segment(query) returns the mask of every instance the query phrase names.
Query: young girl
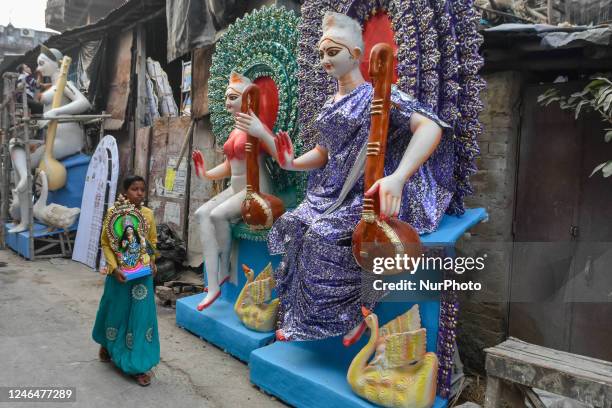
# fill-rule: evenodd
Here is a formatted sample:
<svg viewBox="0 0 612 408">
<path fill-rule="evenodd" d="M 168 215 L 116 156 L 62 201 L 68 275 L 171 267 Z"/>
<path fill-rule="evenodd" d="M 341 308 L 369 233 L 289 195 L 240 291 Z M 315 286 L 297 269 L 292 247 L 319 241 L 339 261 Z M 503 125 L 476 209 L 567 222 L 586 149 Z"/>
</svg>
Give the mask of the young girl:
<svg viewBox="0 0 612 408">
<path fill-rule="evenodd" d="M 107 264 L 108 272 L 93 331 L 93 339 L 101 345 L 99 353 L 100 360 L 104 362 L 111 361 L 125 373 L 134 376 L 139 385 L 148 386 L 152 380 L 147 371 L 159 363 L 160 351 L 154 293 L 153 278 L 156 273 L 155 254 L 150 255 L 153 276 L 147 276 L 127 281 L 124 274 L 118 267 L 118 261 L 112 249 L 104 226 L 101 238 L 101 244 Z M 147 242 L 154 251 L 156 247 L 156 226 L 152 210 L 141 205 L 145 195 L 145 182 L 141 176 L 128 176 L 123 183 L 124 195 L 133 204 L 139 207 L 149 226 Z"/>
</svg>

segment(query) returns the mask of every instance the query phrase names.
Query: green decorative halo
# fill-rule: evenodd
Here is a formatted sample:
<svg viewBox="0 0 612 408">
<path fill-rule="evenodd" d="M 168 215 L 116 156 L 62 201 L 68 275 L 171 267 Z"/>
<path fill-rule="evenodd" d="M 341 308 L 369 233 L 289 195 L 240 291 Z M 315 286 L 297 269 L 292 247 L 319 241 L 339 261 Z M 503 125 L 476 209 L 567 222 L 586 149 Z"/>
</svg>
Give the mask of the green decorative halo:
<svg viewBox="0 0 612 408">
<path fill-rule="evenodd" d="M 132 214 L 125 214 L 127 215 L 120 216 L 114 219 L 113 228 L 115 236 L 119 239 L 123 235 L 124 231 L 125 219 L 127 217 L 131 218 L 131 223 L 138 232 L 140 221 L 138 217 Z"/>
<path fill-rule="evenodd" d="M 104 220 L 104 226 L 111 248 L 114 252 L 118 252 L 120 248 L 120 241 L 125 229 L 124 227 L 126 217 L 129 217 L 132 225 L 138 233 L 140 237 L 147 237 L 149 226 L 140 210 L 128 201 L 124 196 L 120 194 L 117 199 L 113 207 L 109 208 L 107 215 Z"/>
<path fill-rule="evenodd" d="M 234 118 L 225 110 L 225 93 L 231 72 L 235 71 L 253 80 L 267 76 L 273 79 L 278 91 L 279 105 L 277 117 L 273 132 L 286 131 L 293 142 L 296 155 L 300 154 L 303 146 L 299 137 L 298 116 L 298 65 L 297 61 L 300 19 L 295 13 L 282 7 L 271 6 L 261 8 L 246 15 L 231 25 L 217 43 L 210 72 L 209 85 L 209 106 L 212 128 L 218 146 L 222 146 L 234 128 Z M 267 166 L 277 191 L 283 191 L 292 186 L 296 186 L 299 192 L 303 190 L 304 179 L 302 175 L 283 171 L 273 160 L 269 158 Z"/>
<path fill-rule="evenodd" d="M 258 9 L 238 20 L 229 27 L 217 44 L 210 71 L 209 88 L 209 106 L 213 131 L 219 146 L 223 144 L 234 127 L 234 120 L 225 108 L 225 93 L 231 71 L 238 72 L 253 80 L 263 76 L 270 76 L 277 86 L 279 99 L 279 109 L 274 131 L 287 131 L 297 147 L 298 121 L 297 103 L 298 95 L 297 70 L 297 52 L 299 33 L 298 29 L 299 19 L 293 12 L 280 7 L 271 6 Z"/>
</svg>

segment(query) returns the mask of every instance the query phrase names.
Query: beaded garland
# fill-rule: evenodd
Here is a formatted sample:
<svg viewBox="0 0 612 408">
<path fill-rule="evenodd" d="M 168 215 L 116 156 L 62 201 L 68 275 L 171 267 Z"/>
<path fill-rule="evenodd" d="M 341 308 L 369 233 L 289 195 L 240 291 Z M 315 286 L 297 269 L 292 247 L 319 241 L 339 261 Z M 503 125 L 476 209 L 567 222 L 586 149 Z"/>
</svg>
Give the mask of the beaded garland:
<svg viewBox="0 0 612 408">
<path fill-rule="evenodd" d="M 319 138 L 315 122 L 318 112 L 325 101 L 335 90 L 334 82 L 320 66 L 317 50 L 317 44 L 321 35 L 321 20 L 327 10 L 346 14 L 363 23 L 379 11 L 386 12 L 391 19 L 398 50 L 398 87 L 438 114 L 441 119 L 452 126 L 430 159 L 440 168 L 452 166 L 452 185 L 444 186 L 455 192 L 446 211 L 449 214 L 464 214 L 464 197 L 473 193 L 469 179 L 476 171 L 475 159 L 480 153 L 476 140 L 483 131 L 478 116 L 484 106 L 479 97 L 486 84 L 478 74 L 484 60 L 478 53 L 482 38 L 477 29 L 480 17 L 474 6 L 473 0 L 306 0 L 302 6 L 301 36 L 298 59 L 299 69 L 298 77 L 300 97 L 299 101 L 301 140 L 304 150 L 312 148 Z M 442 293 L 438 353 L 440 360 L 438 394 L 447 399 L 450 394 L 450 378 L 452 373 L 456 326 L 459 306 L 454 292 Z M 451 163 L 440 160 L 450 152 L 455 160 Z"/>
</svg>

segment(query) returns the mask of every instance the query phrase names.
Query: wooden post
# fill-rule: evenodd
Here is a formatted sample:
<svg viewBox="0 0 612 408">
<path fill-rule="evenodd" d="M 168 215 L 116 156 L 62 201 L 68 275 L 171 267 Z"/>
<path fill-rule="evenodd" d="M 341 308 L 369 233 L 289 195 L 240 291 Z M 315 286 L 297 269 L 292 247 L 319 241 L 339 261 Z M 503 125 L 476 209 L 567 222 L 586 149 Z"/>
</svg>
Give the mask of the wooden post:
<svg viewBox="0 0 612 408">
<path fill-rule="evenodd" d="M 4 249 L 6 247 L 5 236 L 5 225 L 8 215 L 10 188 L 10 167 L 11 165 L 9 151 L 9 141 L 10 121 L 9 106 L 11 102 L 11 91 L 14 87 L 15 76 L 7 73 L 3 75 L 2 109 L 0 118 L 2 130 L 1 151 L 1 180 L 0 184 L 1 188 L 0 229 L 0 248 Z"/>
<path fill-rule="evenodd" d="M 23 139 L 26 156 L 27 180 L 27 190 L 28 194 L 32 194 L 32 186 L 33 180 L 31 168 L 30 137 L 30 114 L 27 102 L 27 96 L 26 89 L 27 87 L 24 80 L 22 96 L 23 110 L 23 127 L 24 135 Z M 29 234 L 28 243 L 28 249 L 30 256 L 30 260 L 35 260 L 33 229 L 34 218 L 33 215 L 33 204 L 31 198 L 28 202 L 29 209 L 28 214 L 28 230 Z M 44 143 L 48 143 L 46 139 Z"/>
<path fill-rule="evenodd" d="M 485 395 L 484 408 L 497 408 L 501 407 L 501 398 L 502 380 L 498 378 L 489 375 L 487 378 L 486 391 Z"/>
<path fill-rule="evenodd" d="M 131 162 L 129 168 L 133 168 L 136 158 L 136 136 L 139 130 L 145 126 L 146 98 L 146 33 L 144 24 L 137 24 L 136 31 L 136 42 L 135 47 L 136 51 L 135 60 L 136 92 L 136 101 L 135 114 L 133 120 L 133 130 L 130 132 L 132 140 L 131 139 L 132 153 Z M 140 176 L 146 177 L 145 174 Z"/>
<path fill-rule="evenodd" d="M 137 79 L 137 94 L 136 117 L 136 129 L 138 129 L 146 126 L 145 122 L 146 102 L 146 32 L 143 24 L 139 24 L 136 33 L 136 67 L 135 67 Z"/>
<path fill-rule="evenodd" d="M 553 16 L 553 4 L 555 0 L 548 0 L 547 5 L 547 23 L 552 25 L 553 23 L 554 25 Z"/>
</svg>

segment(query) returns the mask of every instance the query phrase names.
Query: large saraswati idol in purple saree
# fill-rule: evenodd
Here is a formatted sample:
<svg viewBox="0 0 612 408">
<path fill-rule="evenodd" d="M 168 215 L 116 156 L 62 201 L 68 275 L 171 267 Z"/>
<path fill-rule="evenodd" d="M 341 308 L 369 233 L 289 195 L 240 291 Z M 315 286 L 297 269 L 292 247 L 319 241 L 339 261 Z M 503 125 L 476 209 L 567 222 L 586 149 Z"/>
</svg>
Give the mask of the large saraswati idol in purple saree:
<svg viewBox="0 0 612 408">
<path fill-rule="evenodd" d="M 386 153 L 383 174 L 374 187 L 381 202 L 381 213 L 409 223 L 421 234 L 435 231 L 444 214 L 463 214 L 463 197 L 472 193 L 468 177 L 476 171 L 474 160 L 478 153 L 477 138 L 481 131 L 478 114 L 483 107 L 478 95 L 485 85 L 478 75 L 483 59 L 477 54 L 481 39 L 477 31 L 478 17 L 471 0 L 333 0 L 323 3 L 313 0 L 306 0 L 302 6 L 299 83 L 300 138 L 305 155 L 295 159 L 285 139 L 277 143 L 279 161 L 289 170 L 311 170 L 304 200 L 295 210 L 286 213 L 276 221 L 268 236 L 270 253 L 283 255 L 283 260 L 274 273 L 281 305 L 278 338 L 288 340 L 311 340 L 344 335 L 344 344 L 351 345 L 366 330 L 360 306 L 372 309 L 381 293 L 369 293 L 363 288 L 371 288 L 372 275 L 365 273 L 354 260 L 351 247 L 351 236 L 361 217 L 364 187 L 363 169 L 366 156 L 373 90 L 366 72 L 369 61 L 365 58 L 375 43 L 385 42 L 393 47 L 395 59 Z M 448 380 L 452 363 L 454 321 L 440 323 L 449 333 L 439 335 L 441 396 L 448 395 Z M 436 131 L 424 136 L 429 142 L 417 149 L 422 152 L 433 146 L 433 151 L 406 160 L 409 144 L 424 137 L 414 137 L 423 122 L 432 130 L 436 124 L 441 133 L 436 143 Z M 454 316 L 455 303 L 446 301 L 443 293 L 441 316 Z M 403 167 L 406 161 L 419 164 L 417 169 Z M 397 178 L 405 183 L 397 192 Z"/>
</svg>

